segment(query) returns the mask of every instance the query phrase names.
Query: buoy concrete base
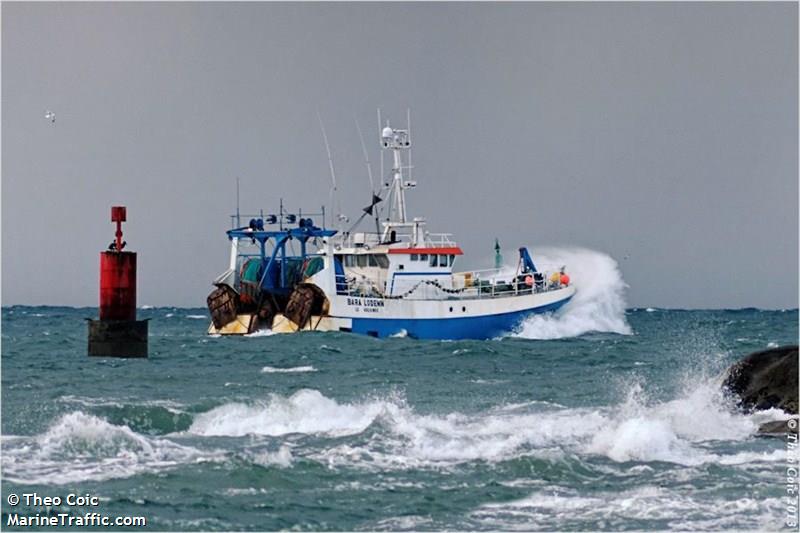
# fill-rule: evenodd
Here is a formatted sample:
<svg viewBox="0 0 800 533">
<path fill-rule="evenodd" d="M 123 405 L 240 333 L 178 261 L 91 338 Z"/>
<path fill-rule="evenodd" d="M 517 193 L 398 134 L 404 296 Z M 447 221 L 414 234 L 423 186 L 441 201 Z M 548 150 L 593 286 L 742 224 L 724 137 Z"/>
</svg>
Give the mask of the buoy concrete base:
<svg viewBox="0 0 800 533">
<path fill-rule="evenodd" d="M 88 319 L 88 355 L 102 357 L 144 358 L 148 358 L 148 320 L 98 320 Z"/>
</svg>

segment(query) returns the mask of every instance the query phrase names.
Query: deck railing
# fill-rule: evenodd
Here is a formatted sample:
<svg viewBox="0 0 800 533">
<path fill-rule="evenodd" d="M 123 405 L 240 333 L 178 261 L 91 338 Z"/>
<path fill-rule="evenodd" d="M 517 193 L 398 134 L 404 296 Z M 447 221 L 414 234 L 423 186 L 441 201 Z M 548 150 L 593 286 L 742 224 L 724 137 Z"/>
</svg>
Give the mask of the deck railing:
<svg viewBox="0 0 800 533">
<path fill-rule="evenodd" d="M 507 280 L 465 276 L 463 285 L 456 283 L 459 275 L 476 273 L 453 273 L 450 286 L 442 282 L 443 277 L 403 279 L 403 286 L 385 288 L 365 277 L 341 275 L 336 276 L 337 293 L 344 295 L 377 298 L 417 300 L 452 300 L 500 298 L 527 295 L 546 292 L 562 288 L 560 281 L 550 281 L 546 274 L 537 280 L 532 277 L 529 285 L 527 279 L 516 276 Z"/>
</svg>

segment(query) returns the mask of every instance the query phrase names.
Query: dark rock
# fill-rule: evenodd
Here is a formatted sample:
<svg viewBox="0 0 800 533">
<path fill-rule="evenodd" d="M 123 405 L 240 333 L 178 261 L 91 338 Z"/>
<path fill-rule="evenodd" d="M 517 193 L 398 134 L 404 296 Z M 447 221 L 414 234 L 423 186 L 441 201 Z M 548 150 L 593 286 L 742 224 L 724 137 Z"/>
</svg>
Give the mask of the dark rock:
<svg viewBox="0 0 800 533">
<path fill-rule="evenodd" d="M 798 418 L 790 418 L 792 419 L 784 420 L 772 421 L 761 425 L 758 429 L 757 434 L 763 436 L 784 436 L 790 433 L 797 435 L 798 433 Z"/>
<path fill-rule="evenodd" d="M 761 410 L 779 408 L 791 414 L 798 414 L 798 345 L 775 348 L 753 353 L 731 366 L 722 386 L 739 397 L 739 406 L 746 411 Z"/>
</svg>

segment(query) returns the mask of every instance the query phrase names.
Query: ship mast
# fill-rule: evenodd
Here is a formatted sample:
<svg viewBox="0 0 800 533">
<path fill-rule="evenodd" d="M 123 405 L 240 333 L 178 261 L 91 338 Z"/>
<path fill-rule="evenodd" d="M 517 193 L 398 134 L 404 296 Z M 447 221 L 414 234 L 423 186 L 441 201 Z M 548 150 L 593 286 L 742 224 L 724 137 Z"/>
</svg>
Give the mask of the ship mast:
<svg viewBox="0 0 800 533">
<path fill-rule="evenodd" d="M 407 218 L 404 190 L 416 187 L 416 182 L 411 180 L 404 180 L 403 169 L 411 167 L 403 165 L 402 151 L 410 151 L 410 129 L 396 129 L 391 127 L 388 122 L 381 132 L 381 143 L 383 149 L 391 150 L 393 155 L 393 165 L 391 171 L 392 178 L 389 195 L 391 199 L 388 219 L 383 224 L 384 228 L 383 237 L 384 243 L 391 235 L 391 231 L 399 229 L 412 230 L 412 243 L 417 244 L 419 235 L 419 226 L 423 220 L 415 218 L 411 223 Z"/>
</svg>

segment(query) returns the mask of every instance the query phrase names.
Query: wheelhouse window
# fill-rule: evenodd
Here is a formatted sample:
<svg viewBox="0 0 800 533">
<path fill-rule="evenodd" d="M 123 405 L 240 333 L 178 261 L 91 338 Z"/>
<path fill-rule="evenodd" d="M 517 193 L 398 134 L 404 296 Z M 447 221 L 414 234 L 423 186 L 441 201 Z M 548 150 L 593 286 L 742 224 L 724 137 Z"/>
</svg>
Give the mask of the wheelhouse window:
<svg viewBox="0 0 800 533">
<path fill-rule="evenodd" d="M 439 256 L 439 266 L 446 267 L 448 266 L 448 256 L 444 254 L 440 255 Z"/>
<path fill-rule="evenodd" d="M 453 254 L 449 255 L 449 262 L 450 266 L 453 266 L 455 258 L 455 256 L 456 255 Z"/>
<path fill-rule="evenodd" d="M 343 257 L 344 261 L 343 262 L 344 266 L 349 267 L 365 268 L 367 267 L 388 269 L 389 265 L 389 260 L 387 254 L 358 254 L 356 255 L 346 255 Z"/>
<path fill-rule="evenodd" d="M 434 254 L 432 254 L 431 256 L 430 254 L 429 266 L 432 267 L 437 267 L 438 265 L 438 256 Z"/>
<path fill-rule="evenodd" d="M 422 261 L 428 261 L 428 255 L 426 254 L 420 254 L 419 258 L 421 262 Z"/>
<path fill-rule="evenodd" d="M 418 261 L 419 259 L 419 255 L 417 254 L 411 254 L 410 259 L 412 261 Z"/>
</svg>

